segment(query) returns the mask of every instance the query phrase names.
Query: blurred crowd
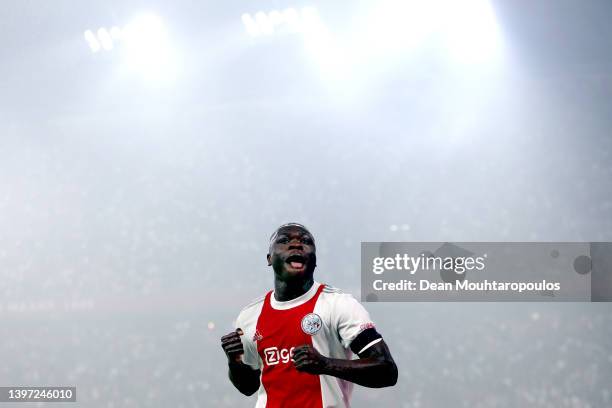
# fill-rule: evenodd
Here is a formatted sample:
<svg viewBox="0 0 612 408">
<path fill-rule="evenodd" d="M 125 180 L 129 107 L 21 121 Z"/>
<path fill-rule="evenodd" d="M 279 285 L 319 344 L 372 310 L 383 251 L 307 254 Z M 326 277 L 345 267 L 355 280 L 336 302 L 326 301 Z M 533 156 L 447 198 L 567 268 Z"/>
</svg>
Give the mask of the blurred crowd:
<svg viewBox="0 0 612 408">
<path fill-rule="evenodd" d="M 366 304 L 389 345 L 400 370 L 400 380 L 394 388 L 375 390 L 356 387 L 353 400 L 353 407 L 389 407 L 412 408 L 437 407 L 539 407 L 598 408 L 612 405 L 612 349 L 608 341 L 612 334 L 612 313 L 596 304 L 466 304 L 465 303 Z M 228 300 L 212 308 L 203 307 L 196 312 L 176 309 L 102 310 L 96 305 L 67 310 L 3 311 L 3 335 L 0 339 L 0 352 L 4 357 L 0 372 L 4 385 L 73 385 L 77 387 L 78 406 L 88 407 L 252 407 L 255 399 L 242 396 L 228 381 L 224 356 L 219 344 L 219 337 L 231 330 L 236 311 Z"/>
</svg>

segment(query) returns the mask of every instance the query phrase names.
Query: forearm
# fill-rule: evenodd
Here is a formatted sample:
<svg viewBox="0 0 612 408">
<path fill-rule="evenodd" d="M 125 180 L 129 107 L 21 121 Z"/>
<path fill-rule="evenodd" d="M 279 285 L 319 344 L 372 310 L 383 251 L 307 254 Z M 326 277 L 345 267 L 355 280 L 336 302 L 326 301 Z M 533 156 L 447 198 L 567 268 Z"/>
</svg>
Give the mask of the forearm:
<svg viewBox="0 0 612 408">
<path fill-rule="evenodd" d="M 379 388 L 396 385 L 398 373 L 395 363 L 391 360 L 376 358 L 365 358 L 354 360 L 349 360 L 326 358 L 326 362 L 322 374 L 337 377 L 366 387 L 375 388 Z"/>
<path fill-rule="evenodd" d="M 229 368 L 228 375 L 230 380 L 235 387 L 243 394 L 249 396 L 255 393 L 258 389 L 260 385 L 260 370 L 254 370 L 249 366 L 241 362 L 231 362 L 227 364 Z"/>
</svg>

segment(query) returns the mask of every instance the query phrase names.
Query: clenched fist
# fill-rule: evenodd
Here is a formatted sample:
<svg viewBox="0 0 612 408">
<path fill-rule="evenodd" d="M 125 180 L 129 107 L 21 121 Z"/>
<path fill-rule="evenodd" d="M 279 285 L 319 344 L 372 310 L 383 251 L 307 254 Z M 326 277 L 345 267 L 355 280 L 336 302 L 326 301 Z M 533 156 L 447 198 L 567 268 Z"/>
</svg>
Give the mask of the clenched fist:
<svg viewBox="0 0 612 408">
<path fill-rule="evenodd" d="M 323 374 L 329 362 L 328 358 L 322 355 L 311 345 L 296 346 L 293 352 L 293 359 L 295 367 L 299 371 L 306 372 L 312 374 Z"/>
<path fill-rule="evenodd" d="M 228 359 L 228 362 L 240 362 L 242 354 L 244 354 L 244 351 L 240 336 L 244 334 L 241 328 L 237 328 L 236 330 L 228 334 L 221 337 L 221 345 Z"/>
</svg>

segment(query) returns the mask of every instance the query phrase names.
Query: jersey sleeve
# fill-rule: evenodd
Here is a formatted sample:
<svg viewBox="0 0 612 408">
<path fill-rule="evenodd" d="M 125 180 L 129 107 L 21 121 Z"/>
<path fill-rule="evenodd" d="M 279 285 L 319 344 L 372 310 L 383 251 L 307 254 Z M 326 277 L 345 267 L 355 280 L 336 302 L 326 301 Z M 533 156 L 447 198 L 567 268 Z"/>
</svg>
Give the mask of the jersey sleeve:
<svg viewBox="0 0 612 408">
<path fill-rule="evenodd" d="M 375 326 L 371 319 L 369 314 L 363 306 L 351 295 L 345 293 L 338 295 L 334 310 L 334 323 L 341 341 L 344 348 L 350 348 L 354 340 L 363 332 L 369 329 L 374 329 Z"/>
<path fill-rule="evenodd" d="M 242 361 L 254 369 L 261 369 L 261 361 L 258 354 L 256 343 L 252 340 L 254 335 L 255 327 L 246 311 L 241 312 L 236 320 L 236 328 L 240 328 L 243 330 L 244 334 L 240 336 L 244 349 L 244 353 L 242 356 Z"/>
</svg>

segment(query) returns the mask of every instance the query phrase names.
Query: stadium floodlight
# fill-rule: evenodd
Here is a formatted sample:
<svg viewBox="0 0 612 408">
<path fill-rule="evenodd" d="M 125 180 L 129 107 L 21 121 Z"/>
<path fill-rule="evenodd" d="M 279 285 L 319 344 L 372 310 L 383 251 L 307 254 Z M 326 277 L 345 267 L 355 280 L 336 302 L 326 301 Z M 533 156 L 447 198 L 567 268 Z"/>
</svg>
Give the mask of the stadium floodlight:
<svg viewBox="0 0 612 408">
<path fill-rule="evenodd" d="M 129 72 L 135 72 L 148 79 L 165 82 L 176 77 L 178 65 L 177 56 L 171 46 L 167 30 L 162 20 L 153 14 L 145 14 L 139 16 L 122 28 L 114 26 L 109 29 L 102 27 L 95 32 L 87 29 L 84 33 L 84 37 L 93 53 L 102 50 L 110 51 L 119 48 L 123 61 L 120 71 Z"/>
<path fill-rule="evenodd" d="M 274 28 L 271 21 L 266 13 L 260 11 L 255 14 L 255 20 L 258 26 L 259 31 L 264 35 L 268 35 L 274 33 Z"/>
<path fill-rule="evenodd" d="M 338 46 L 337 41 L 321 19 L 316 8 L 312 7 L 304 7 L 298 11 L 293 8 L 287 8 L 281 11 L 275 10 L 268 12 L 259 11 L 252 16 L 246 13 L 240 16 L 248 34 L 255 36 L 289 33 L 302 33 L 305 47 L 307 51 L 330 79 L 337 79 L 346 73 L 347 63 L 347 56 L 345 51 Z"/>
<path fill-rule="evenodd" d="M 102 49 L 106 51 L 112 51 L 115 45 L 115 41 L 120 41 L 121 32 L 118 27 L 113 27 L 110 31 L 105 28 L 106 27 L 102 27 L 97 30 L 95 34 L 92 30 L 86 30 L 84 33 L 84 37 L 90 48 L 94 54 Z"/>
<path fill-rule="evenodd" d="M 101 45 L 94 33 L 90 30 L 86 30 L 84 33 L 84 37 L 90 48 L 92 52 L 96 53 L 97 52 L 101 49 Z"/>
<path fill-rule="evenodd" d="M 151 15 L 143 15 L 135 19 L 124 28 L 123 33 L 123 39 L 126 46 L 131 49 L 131 52 L 147 56 L 155 55 L 158 48 L 167 42 L 167 33 L 163 23 L 157 16 Z"/>
<path fill-rule="evenodd" d="M 246 13 L 241 15 L 241 19 L 245 27 L 248 34 L 252 36 L 269 35 L 276 33 L 294 33 L 303 31 L 304 26 L 309 24 L 309 20 L 318 19 L 316 8 L 306 7 L 299 12 L 292 8 L 288 8 L 282 11 L 274 10 L 269 12 L 259 11 L 253 15 Z"/>
<path fill-rule="evenodd" d="M 325 77 L 331 80 L 338 80 L 346 76 L 350 62 L 345 50 L 339 46 L 336 39 L 328 28 L 319 17 L 318 12 L 315 8 L 308 7 L 300 10 L 301 20 L 301 28 L 304 40 L 304 45 L 307 51 L 316 62 Z"/>
<path fill-rule="evenodd" d="M 244 25 L 246 29 L 248 34 L 252 36 L 257 36 L 261 34 L 259 27 L 257 23 L 253 17 L 250 14 L 246 13 L 244 14 L 243 14 L 241 18 Z"/>
<path fill-rule="evenodd" d="M 103 49 L 109 51 L 113 49 L 113 41 L 110 34 L 107 30 L 107 29 L 103 27 L 98 29 L 97 33 L 97 37 Z"/>
<path fill-rule="evenodd" d="M 272 10 L 268 15 L 268 19 L 272 27 L 276 27 L 281 25 L 284 21 L 284 18 L 282 14 L 278 11 L 276 10 Z"/>
<path fill-rule="evenodd" d="M 169 39 L 168 32 L 162 20 L 158 17 L 152 14 L 145 14 L 136 18 L 123 29 L 121 33 L 123 48 L 127 65 L 130 70 L 139 72 L 146 77 L 153 79 L 160 79 L 167 76 L 175 63 Z"/>
</svg>

